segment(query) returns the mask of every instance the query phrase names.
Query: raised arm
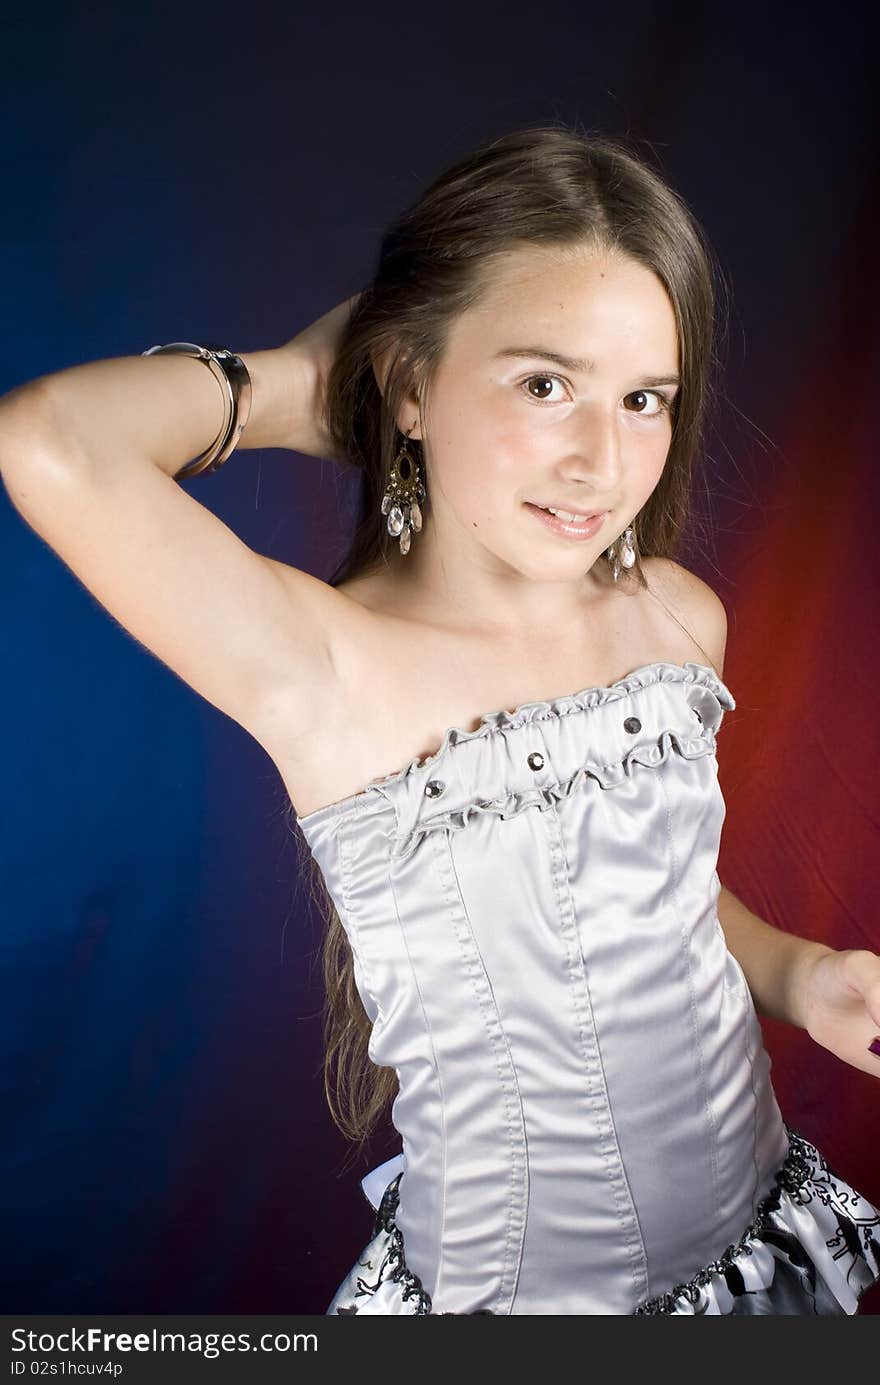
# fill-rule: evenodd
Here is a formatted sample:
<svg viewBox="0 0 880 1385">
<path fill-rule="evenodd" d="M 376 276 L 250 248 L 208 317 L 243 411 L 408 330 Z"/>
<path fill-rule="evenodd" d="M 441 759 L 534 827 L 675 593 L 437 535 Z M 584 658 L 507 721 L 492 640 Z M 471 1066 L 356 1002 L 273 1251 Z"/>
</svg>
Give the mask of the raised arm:
<svg viewBox="0 0 880 1385">
<path fill-rule="evenodd" d="M 0 472 L 13 505 L 118 622 L 199 693 L 264 743 L 276 735 L 278 715 L 290 721 L 290 745 L 309 730 L 335 680 L 334 642 L 355 603 L 318 578 L 255 552 L 172 477 L 215 439 L 223 418 L 223 400 L 217 380 L 201 361 L 182 356 L 124 357 L 96 361 L 36 379 L 0 398 Z M 314 417 L 316 381 L 308 359 L 288 346 L 242 356 L 253 380 L 251 416 L 238 448 L 273 447 L 316 448 L 323 444 Z M 194 492 L 208 494 L 212 478 L 209 474 L 190 481 Z"/>
</svg>

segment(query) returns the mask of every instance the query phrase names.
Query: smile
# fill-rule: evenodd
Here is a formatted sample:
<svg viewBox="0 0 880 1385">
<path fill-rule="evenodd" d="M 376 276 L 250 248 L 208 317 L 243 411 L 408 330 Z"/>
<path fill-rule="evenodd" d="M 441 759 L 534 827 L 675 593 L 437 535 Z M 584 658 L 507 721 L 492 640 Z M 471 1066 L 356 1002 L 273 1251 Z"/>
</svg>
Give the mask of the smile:
<svg viewBox="0 0 880 1385">
<path fill-rule="evenodd" d="M 525 502 L 526 509 L 536 516 L 546 529 L 562 537 L 580 540 L 589 539 L 599 532 L 609 512 L 604 511 L 591 515 L 582 515 L 554 508 L 541 506 L 530 502 Z"/>
</svg>

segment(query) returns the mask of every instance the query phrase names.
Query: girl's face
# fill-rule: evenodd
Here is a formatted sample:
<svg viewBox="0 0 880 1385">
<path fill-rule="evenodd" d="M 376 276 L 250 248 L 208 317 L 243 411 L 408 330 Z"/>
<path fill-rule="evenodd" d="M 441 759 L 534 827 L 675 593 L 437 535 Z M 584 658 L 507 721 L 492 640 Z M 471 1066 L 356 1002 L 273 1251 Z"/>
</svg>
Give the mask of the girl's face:
<svg viewBox="0 0 880 1385">
<path fill-rule="evenodd" d="M 582 248 L 525 248 L 508 253 L 491 271 L 489 288 L 479 305 L 456 320 L 413 437 L 423 437 L 428 497 L 424 526 L 404 564 L 428 572 L 442 554 L 442 569 L 491 580 L 524 578 L 541 583 L 582 585 L 584 574 L 635 517 L 660 479 L 671 441 L 670 405 L 675 397 L 679 364 L 674 308 L 657 276 L 625 255 Z M 529 504 L 587 513 L 608 511 L 592 538 L 560 536 Z M 418 416 L 412 405 L 398 420 L 404 432 Z"/>
</svg>

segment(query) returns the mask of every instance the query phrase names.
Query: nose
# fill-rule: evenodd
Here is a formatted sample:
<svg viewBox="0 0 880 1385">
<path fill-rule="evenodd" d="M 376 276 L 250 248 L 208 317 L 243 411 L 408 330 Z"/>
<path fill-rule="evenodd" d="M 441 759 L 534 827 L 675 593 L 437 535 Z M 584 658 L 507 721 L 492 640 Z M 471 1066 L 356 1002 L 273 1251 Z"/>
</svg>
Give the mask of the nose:
<svg viewBox="0 0 880 1385">
<path fill-rule="evenodd" d="M 623 464 L 622 440 L 616 408 L 595 404 L 585 408 L 580 417 L 573 419 L 568 452 L 560 462 L 560 476 L 572 483 L 580 482 L 599 498 L 607 498 L 613 493 L 620 480 Z"/>
</svg>

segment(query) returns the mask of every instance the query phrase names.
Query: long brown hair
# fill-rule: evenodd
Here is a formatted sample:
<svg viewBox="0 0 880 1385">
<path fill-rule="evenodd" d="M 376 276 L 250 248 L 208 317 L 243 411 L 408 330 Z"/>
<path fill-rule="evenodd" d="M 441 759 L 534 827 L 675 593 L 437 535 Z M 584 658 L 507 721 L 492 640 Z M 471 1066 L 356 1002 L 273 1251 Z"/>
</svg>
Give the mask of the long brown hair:
<svg viewBox="0 0 880 1385">
<path fill-rule="evenodd" d="M 665 287 L 676 316 L 682 384 L 673 405 L 671 445 L 661 478 L 635 521 L 637 561 L 624 580 L 648 586 L 639 558 L 675 554 L 691 515 L 692 475 L 714 386 L 716 293 L 713 254 L 691 211 L 647 161 L 619 140 L 552 123 L 522 128 L 485 143 L 443 172 L 388 228 L 382 240 L 375 275 L 356 301 L 327 382 L 326 419 L 339 458 L 360 472 L 358 508 L 350 546 L 328 581 L 333 586 L 384 565 L 391 539 L 380 507 L 387 476 L 402 441 L 395 417 L 407 393 L 425 401 L 454 320 L 477 303 L 494 258 L 517 246 L 565 247 L 581 245 L 622 253 L 653 271 Z M 324 989 L 324 1087 L 332 1118 L 346 1137 L 364 1143 L 398 1087 L 395 1069 L 374 1065 L 367 1052 L 371 1026 L 356 989 L 351 947 L 321 874 L 307 847 L 302 858 L 311 874 L 312 899 L 318 898 L 327 922 L 322 954 Z M 374 359 L 387 353 L 389 362 L 381 393 L 374 370 Z M 426 474 L 421 442 L 411 439 L 408 445 Z"/>
</svg>

